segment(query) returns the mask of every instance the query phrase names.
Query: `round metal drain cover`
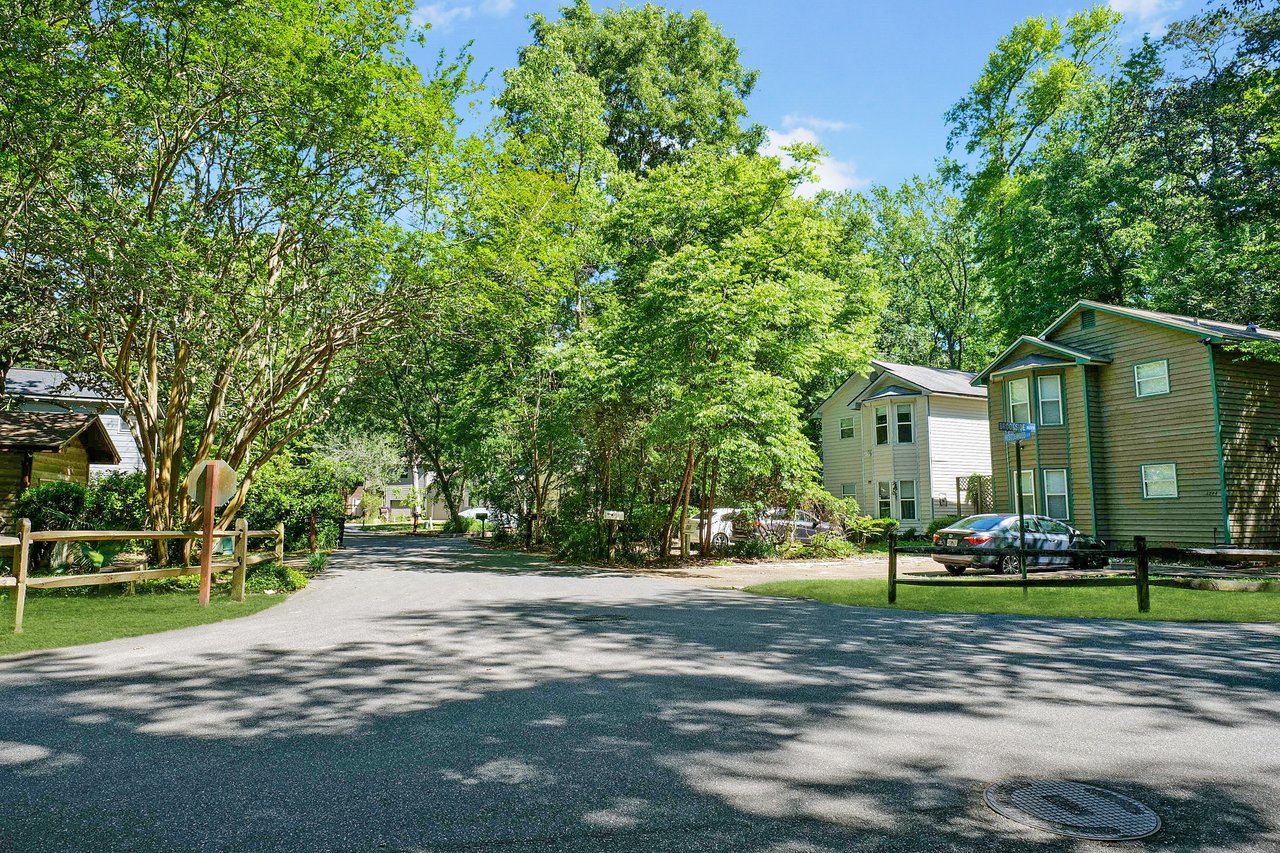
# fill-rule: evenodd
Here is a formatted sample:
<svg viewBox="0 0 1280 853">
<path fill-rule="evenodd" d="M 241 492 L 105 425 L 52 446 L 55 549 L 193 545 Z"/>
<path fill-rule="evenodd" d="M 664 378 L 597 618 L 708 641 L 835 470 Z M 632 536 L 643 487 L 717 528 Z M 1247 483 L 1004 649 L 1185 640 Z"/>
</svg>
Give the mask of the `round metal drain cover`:
<svg viewBox="0 0 1280 853">
<path fill-rule="evenodd" d="M 1146 806 L 1122 794 L 1088 784 L 1056 780 L 1007 780 L 986 788 L 984 798 L 989 807 L 1003 816 L 1020 823 L 1065 836 L 1104 841 L 1118 841 L 1144 838 L 1158 831 L 1161 825 L 1160 818 Z"/>
<path fill-rule="evenodd" d="M 627 619 L 626 615 L 616 614 L 591 614 L 572 617 L 572 621 L 579 622 L 603 622 L 622 621 Z"/>
</svg>

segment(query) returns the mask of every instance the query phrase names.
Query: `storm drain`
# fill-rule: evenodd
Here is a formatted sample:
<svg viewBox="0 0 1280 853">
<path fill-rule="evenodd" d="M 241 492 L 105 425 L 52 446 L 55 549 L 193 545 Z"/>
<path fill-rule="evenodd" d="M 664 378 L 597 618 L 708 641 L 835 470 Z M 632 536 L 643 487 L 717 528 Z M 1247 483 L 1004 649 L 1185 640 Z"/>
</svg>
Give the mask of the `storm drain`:
<svg viewBox="0 0 1280 853">
<path fill-rule="evenodd" d="M 1102 841 L 1119 841 L 1143 838 L 1157 832 L 1161 825 L 1160 818 L 1144 804 L 1116 792 L 1083 783 L 1055 780 L 1007 780 L 987 787 L 984 796 L 989 807 L 999 814 L 1014 821 L 1060 835 Z"/>
<path fill-rule="evenodd" d="M 626 615 L 616 614 L 591 614 L 571 617 L 574 622 L 609 622 L 622 621 L 627 619 Z"/>
</svg>

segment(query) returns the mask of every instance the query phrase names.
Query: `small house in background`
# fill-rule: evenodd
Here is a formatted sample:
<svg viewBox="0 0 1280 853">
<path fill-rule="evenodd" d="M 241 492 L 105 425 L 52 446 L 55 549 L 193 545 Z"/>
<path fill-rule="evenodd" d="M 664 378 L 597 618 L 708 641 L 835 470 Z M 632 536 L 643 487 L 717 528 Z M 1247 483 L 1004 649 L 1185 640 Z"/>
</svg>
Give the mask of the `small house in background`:
<svg viewBox="0 0 1280 853">
<path fill-rule="evenodd" d="M 91 465 L 116 465 L 121 461 L 110 436 L 97 415 L 89 414 L 9 411 L 0 413 L 0 525 L 7 530 L 12 524 L 11 514 L 14 502 L 25 489 L 53 481 L 66 481 L 87 484 Z"/>
<path fill-rule="evenodd" d="M 1023 442 L 1022 490 L 1029 510 L 1066 521 L 1079 529 L 1118 544 L 1144 535 L 1154 544 L 1280 546 L 1280 363 L 1249 355 L 1247 344 L 1280 344 L 1280 331 L 1081 300 L 1036 337 L 1022 336 L 974 379 L 989 389 L 993 481 L 997 510 L 1014 511 L 1014 456 L 996 427 L 998 421 L 1037 423 L 1036 438 Z"/>
<path fill-rule="evenodd" d="M 968 492 L 971 475 L 989 475 L 991 470 L 986 388 L 972 386 L 973 373 L 873 360 L 869 373 L 848 378 L 811 416 L 820 420 L 824 487 L 837 497 L 854 497 L 864 513 L 897 519 L 903 528 L 923 529 L 932 519 L 986 508 L 980 496 Z"/>
<path fill-rule="evenodd" d="M 110 436 L 120 458 L 118 462 L 110 465 L 93 464 L 92 473 L 101 473 L 112 470 L 137 471 L 144 467 L 141 453 L 130 425 L 130 414 L 124 398 L 117 392 L 106 392 L 82 385 L 61 371 L 35 368 L 11 368 L 5 377 L 4 395 L 16 402 L 16 408 L 21 411 L 96 414 L 101 417 L 102 425 Z"/>
</svg>

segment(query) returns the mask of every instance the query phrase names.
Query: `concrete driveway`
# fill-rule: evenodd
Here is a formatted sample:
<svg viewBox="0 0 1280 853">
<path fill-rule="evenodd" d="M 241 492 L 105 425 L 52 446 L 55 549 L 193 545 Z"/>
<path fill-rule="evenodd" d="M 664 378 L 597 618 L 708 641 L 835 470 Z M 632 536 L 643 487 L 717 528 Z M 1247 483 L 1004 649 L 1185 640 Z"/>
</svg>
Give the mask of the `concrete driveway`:
<svg viewBox="0 0 1280 853">
<path fill-rule="evenodd" d="M 764 599 L 661 580 L 572 571 L 455 542 L 354 535 L 331 570 L 290 601 L 255 616 L 198 628 L 0 661 L 0 849 L 44 851 L 471 850 L 924 851 L 1117 849 L 1045 836 L 992 814 L 980 794 L 991 781 L 1029 774 L 1097 782 L 1139 797 L 1164 817 L 1164 829 L 1147 842 L 1118 849 L 1272 851 L 1280 848 L 1280 630 L 1275 626 L 1195 626 L 913 614 Z"/>
</svg>

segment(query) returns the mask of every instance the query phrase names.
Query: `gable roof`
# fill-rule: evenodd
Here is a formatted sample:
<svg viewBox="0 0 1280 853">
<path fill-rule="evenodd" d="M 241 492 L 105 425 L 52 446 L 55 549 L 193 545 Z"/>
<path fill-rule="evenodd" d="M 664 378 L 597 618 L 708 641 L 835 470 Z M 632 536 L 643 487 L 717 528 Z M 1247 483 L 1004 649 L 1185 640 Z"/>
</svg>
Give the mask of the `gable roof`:
<svg viewBox="0 0 1280 853">
<path fill-rule="evenodd" d="M 1085 308 L 1193 333 L 1219 341 L 1223 340 L 1244 341 L 1263 341 L 1280 342 L 1280 331 L 1262 328 L 1255 325 L 1244 325 L 1136 308 L 1114 305 L 1087 300 L 1080 300 L 1050 324 L 1040 337 L 1045 338 L 1056 330 L 1080 309 Z"/>
<path fill-rule="evenodd" d="M 0 452 L 57 453 L 79 437 L 84 443 L 91 464 L 119 464 L 120 458 L 111 438 L 97 415 L 76 413 L 0 411 Z"/>
<path fill-rule="evenodd" d="M 986 368 L 975 376 L 972 381 L 975 385 L 985 382 L 1015 350 L 1022 346 L 1027 345 L 1048 351 L 1067 359 L 1073 364 L 1101 364 L 1110 363 L 1110 358 L 1094 355 L 1083 350 L 1054 341 L 1023 335 L 1016 340 L 993 360 Z M 1020 362 L 1028 360 L 1023 358 Z"/>
<path fill-rule="evenodd" d="M 986 389 L 974 387 L 971 383 L 974 373 L 963 371 L 902 364 L 879 360 L 872 360 L 872 365 L 928 392 L 969 397 L 986 397 Z"/>
<path fill-rule="evenodd" d="M 62 371 L 42 368 L 11 368 L 5 376 L 4 393 L 9 396 L 18 397 L 48 399 L 59 399 L 124 404 L 123 397 L 117 394 L 112 396 L 95 389 L 82 385 Z"/>
</svg>

